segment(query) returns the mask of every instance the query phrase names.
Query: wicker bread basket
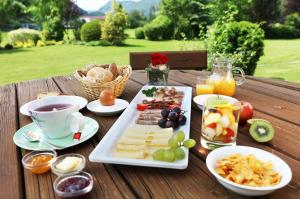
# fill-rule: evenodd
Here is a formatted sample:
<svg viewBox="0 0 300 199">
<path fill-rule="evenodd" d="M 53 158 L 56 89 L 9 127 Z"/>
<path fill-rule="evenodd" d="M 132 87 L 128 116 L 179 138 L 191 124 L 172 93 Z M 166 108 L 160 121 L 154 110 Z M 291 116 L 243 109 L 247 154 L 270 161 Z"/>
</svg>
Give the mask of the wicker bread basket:
<svg viewBox="0 0 300 199">
<path fill-rule="evenodd" d="M 91 68 L 96 67 L 108 68 L 110 64 L 99 65 L 95 64 L 91 64 L 86 66 L 83 70 L 79 70 L 75 71 L 74 75 L 76 78 L 80 83 L 86 93 L 88 97 L 88 100 L 94 100 L 99 99 L 100 94 L 103 90 L 108 89 L 114 91 L 115 96 L 119 96 L 121 95 L 123 91 L 132 72 L 132 70 L 131 66 L 127 65 L 122 67 L 117 70 L 119 70 L 119 74 L 113 81 L 107 82 L 96 82 L 94 83 L 86 81 L 83 78 Z"/>
</svg>

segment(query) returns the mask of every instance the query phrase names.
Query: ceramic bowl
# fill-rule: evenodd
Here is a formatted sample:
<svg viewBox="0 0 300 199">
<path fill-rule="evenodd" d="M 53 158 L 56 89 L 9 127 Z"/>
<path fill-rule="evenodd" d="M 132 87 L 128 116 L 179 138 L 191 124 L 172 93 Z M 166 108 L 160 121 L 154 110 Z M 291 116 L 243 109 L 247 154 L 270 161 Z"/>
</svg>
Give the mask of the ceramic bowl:
<svg viewBox="0 0 300 199">
<path fill-rule="evenodd" d="M 275 155 L 266 151 L 259 149 L 251 147 L 243 146 L 228 146 L 226 147 L 222 147 L 214 150 L 208 155 L 206 160 L 206 164 L 209 170 L 220 183 L 226 188 L 232 191 L 241 195 L 250 196 L 260 196 L 268 194 L 286 186 L 290 182 L 292 177 L 292 173 L 290 167 L 281 159 Z M 219 175 L 215 170 L 216 162 L 220 159 L 224 158 L 236 153 L 240 153 L 242 155 L 248 155 L 252 154 L 259 160 L 266 162 L 270 161 L 273 165 L 273 169 L 280 174 L 282 178 L 280 182 L 274 186 L 260 187 L 256 187 L 241 185 L 228 180 Z"/>
</svg>

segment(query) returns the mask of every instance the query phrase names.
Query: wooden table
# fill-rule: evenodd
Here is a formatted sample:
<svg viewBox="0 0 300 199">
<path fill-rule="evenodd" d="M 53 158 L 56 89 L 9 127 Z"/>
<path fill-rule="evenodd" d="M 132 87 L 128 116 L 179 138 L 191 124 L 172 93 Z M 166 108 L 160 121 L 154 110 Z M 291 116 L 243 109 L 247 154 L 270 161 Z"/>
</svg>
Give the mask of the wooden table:
<svg viewBox="0 0 300 199">
<path fill-rule="evenodd" d="M 188 168 L 182 171 L 175 170 L 104 164 L 87 162 L 86 171 L 92 173 L 95 178 L 94 189 L 86 198 L 243 198 L 227 190 L 216 181 L 208 171 L 205 164 L 206 152 L 199 145 L 190 151 Z M 16 130 L 31 122 L 31 118 L 21 115 L 18 110 L 20 106 L 31 100 L 35 99 L 38 93 L 42 91 L 57 91 L 67 94 L 85 96 L 78 83 L 73 77 L 55 77 L 45 79 L 29 81 L 0 87 L 0 155 L 1 159 L 0 168 L 0 198 L 6 198 L 10 199 L 25 198 L 33 199 L 38 198 L 56 198 L 52 185 L 56 176 L 50 173 L 42 175 L 33 175 L 22 167 L 21 159 L 28 151 L 20 149 L 14 144 L 12 139 Z M 255 117 L 267 119 L 272 122 L 276 130 L 276 135 L 272 142 L 265 144 L 260 144 L 253 141 L 245 127 L 239 129 L 238 144 L 260 148 L 275 154 L 287 162 L 292 169 L 293 175 L 292 182 L 286 187 L 266 197 L 267 198 L 300 198 L 300 84 L 291 83 L 267 79 L 249 77 L 246 83 L 237 89 L 235 97 L 241 100 L 249 101 L 255 108 Z M 59 155 L 72 152 L 83 154 L 86 158 L 113 124 L 118 117 L 96 117 L 85 109 L 82 114 L 96 119 L 99 123 L 100 129 L 94 137 L 86 142 L 66 150 L 58 151 Z M 146 82 L 146 74 L 142 71 L 134 71 L 122 96 L 126 100 L 131 101 L 137 93 Z M 170 71 L 169 80 L 170 85 L 182 85 L 195 86 L 196 77 L 204 73 L 197 71 L 176 71 Z M 201 112 L 193 105 L 191 127 L 191 137 L 199 141 L 200 134 Z"/>
</svg>

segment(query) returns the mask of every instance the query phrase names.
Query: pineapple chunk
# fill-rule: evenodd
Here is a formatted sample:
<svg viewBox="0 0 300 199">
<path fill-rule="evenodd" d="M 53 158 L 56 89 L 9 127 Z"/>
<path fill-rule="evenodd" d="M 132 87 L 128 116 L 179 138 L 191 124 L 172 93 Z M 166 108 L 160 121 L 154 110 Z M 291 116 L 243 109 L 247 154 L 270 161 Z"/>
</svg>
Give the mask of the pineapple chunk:
<svg viewBox="0 0 300 199">
<path fill-rule="evenodd" d="M 228 128 L 230 126 L 230 122 L 229 117 L 225 115 L 226 116 L 222 116 L 220 119 L 220 121 L 221 125 L 225 128 Z"/>
<path fill-rule="evenodd" d="M 218 123 L 216 127 L 216 136 L 218 136 L 222 134 L 223 130 L 223 129 L 222 125 Z"/>
<path fill-rule="evenodd" d="M 216 131 L 214 129 L 207 127 L 205 129 L 204 127 L 203 134 L 210 140 L 212 140 L 216 135 Z"/>
<path fill-rule="evenodd" d="M 212 123 L 219 123 L 219 122 L 221 118 L 221 114 L 219 113 L 211 113 L 205 118 L 204 125 L 206 126 Z"/>
</svg>

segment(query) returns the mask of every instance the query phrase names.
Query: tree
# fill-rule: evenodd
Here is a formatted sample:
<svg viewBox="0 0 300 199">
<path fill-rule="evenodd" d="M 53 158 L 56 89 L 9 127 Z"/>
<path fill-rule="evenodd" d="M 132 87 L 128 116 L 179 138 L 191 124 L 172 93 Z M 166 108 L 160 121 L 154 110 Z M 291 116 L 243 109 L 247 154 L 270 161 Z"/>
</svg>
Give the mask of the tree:
<svg viewBox="0 0 300 199">
<path fill-rule="evenodd" d="M 73 0 L 33 0 L 32 4 L 29 9 L 29 12 L 32 13 L 34 20 L 38 23 L 42 25 L 43 29 L 43 34 L 46 39 L 62 40 L 65 30 L 65 26 L 69 26 L 72 20 L 76 20 L 80 14 L 80 10 Z"/>
<path fill-rule="evenodd" d="M 205 32 L 208 24 L 210 24 L 209 13 L 208 6 L 209 0 L 162 0 L 160 4 L 160 13 L 172 19 L 174 27 L 174 35 L 177 39 L 181 34 L 188 38 L 193 38 L 198 36 L 201 29 Z"/>
<path fill-rule="evenodd" d="M 25 12 L 26 8 L 27 5 L 29 1 L 23 0 L 0 0 L 0 29 L 9 28 L 13 28 L 20 27 L 20 23 L 27 20 L 28 17 L 27 16 Z"/>
<path fill-rule="evenodd" d="M 128 22 L 129 28 L 135 28 L 143 26 L 145 24 L 146 18 L 142 13 L 137 10 L 133 10 L 133 11 L 129 13 L 128 18 Z"/>
<path fill-rule="evenodd" d="M 296 12 L 300 14 L 300 1 L 298 0 L 283 0 L 285 5 L 284 4 L 285 9 L 284 7 L 285 11 L 285 14 L 290 14 Z"/>
<path fill-rule="evenodd" d="M 213 21 L 216 21 L 224 17 L 224 16 L 229 14 L 229 12 L 234 13 L 234 15 L 233 16 L 235 21 L 239 21 L 248 20 L 250 19 L 250 9 L 252 1 L 253 0 L 225 0 L 227 1 L 221 0 L 212 0 L 211 3 L 211 14 Z"/>
<path fill-rule="evenodd" d="M 118 45 L 122 44 L 126 37 L 125 30 L 127 26 L 128 22 L 128 16 L 127 14 L 120 4 L 116 3 L 115 0 L 113 0 L 112 4 L 112 8 L 110 12 L 107 14 L 104 22 L 102 26 L 102 39 L 109 41 L 113 45 Z"/>
<path fill-rule="evenodd" d="M 280 18 L 281 12 L 280 10 L 281 0 L 252 0 L 251 11 L 251 21 L 256 22 L 266 22 L 266 24 L 271 24 L 269 23 L 275 22 Z"/>
</svg>

